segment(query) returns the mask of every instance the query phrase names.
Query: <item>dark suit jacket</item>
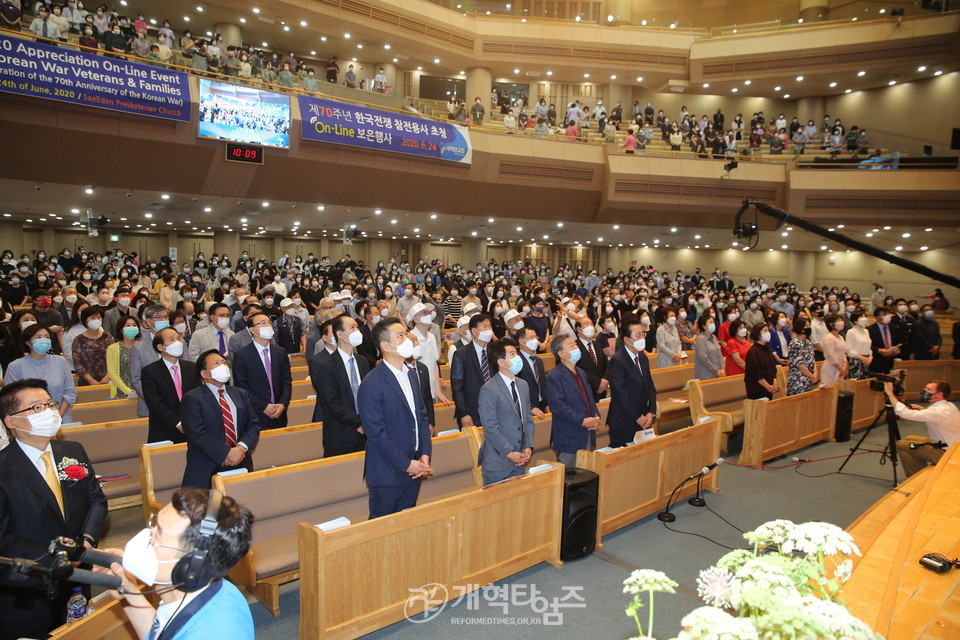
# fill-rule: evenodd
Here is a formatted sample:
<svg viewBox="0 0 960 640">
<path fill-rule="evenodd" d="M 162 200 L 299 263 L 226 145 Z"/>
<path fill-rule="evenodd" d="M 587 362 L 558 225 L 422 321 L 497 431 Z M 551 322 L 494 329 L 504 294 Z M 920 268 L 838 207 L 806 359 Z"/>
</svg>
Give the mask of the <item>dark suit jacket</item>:
<svg viewBox="0 0 960 640">
<path fill-rule="evenodd" d="M 317 401 L 322 406 L 323 416 L 323 442 L 324 450 L 345 450 L 362 451 L 365 445 L 366 437 L 356 431 L 362 426 L 359 414 L 355 410 L 354 396 L 350 384 L 349 374 L 340 353 L 335 353 L 324 359 L 319 367 L 318 392 Z M 369 372 L 368 362 L 359 353 L 355 353 L 355 361 L 360 382 Z"/>
<path fill-rule="evenodd" d="M 162 359 L 144 366 L 141 375 L 141 385 L 146 403 L 149 410 L 148 442 L 155 442 L 169 440 L 175 443 L 186 442 L 186 436 L 175 427 L 180 421 L 179 410 L 181 402 L 176 393 L 173 380 L 165 363 Z M 179 362 L 183 395 L 197 386 L 196 363 L 181 359 Z"/>
<path fill-rule="evenodd" d="M 322 348 L 319 352 L 313 355 L 308 355 L 307 358 L 308 369 L 312 385 L 315 391 L 316 397 L 316 401 L 313 416 L 312 418 L 313 422 L 323 422 L 323 411 L 320 399 L 321 392 L 320 379 L 320 366 L 330 354 L 326 348 Z"/>
<path fill-rule="evenodd" d="M 914 348 L 913 350 L 916 360 L 926 360 L 939 359 L 939 354 L 935 357 L 929 352 L 933 347 L 942 345 L 942 340 L 938 323 L 935 320 L 922 317 L 914 323 L 912 336 Z"/>
<path fill-rule="evenodd" d="M 372 331 L 365 322 L 359 322 L 359 329 L 363 337 L 363 341 L 360 346 L 355 350 L 366 359 L 371 370 L 377 364 L 378 356 L 376 347 L 373 342 Z"/>
<path fill-rule="evenodd" d="M 609 361 L 607 373 L 611 388 L 612 397 L 607 419 L 610 430 L 611 446 L 619 446 L 631 441 L 639 426 L 636 421 L 647 413 L 656 413 L 656 391 L 649 367 L 649 361 L 645 353 L 639 353 L 640 370 L 638 369 L 627 348 L 622 348 L 614 354 Z"/>
<path fill-rule="evenodd" d="M 536 377 L 525 354 L 520 353 L 523 366 L 518 376 L 526 382 L 529 389 L 530 405 L 534 408 L 538 408 L 543 411 L 547 409 L 546 392 L 546 372 L 542 359 L 535 356 L 533 362 L 536 369 Z"/>
<path fill-rule="evenodd" d="M 422 455 L 432 455 L 432 446 L 427 414 L 418 380 L 412 384 L 417 418 L 415 422 L 400 385 L 386 362 L 382 362 L 365 377 L 358 391 L 359 414 L 367 436 L 364 476 L 369 487 L 405 487 L 414 482 L 406 472 L 411 461 Z M 419 451 L 415 442 L 419 438 Z"/>
<path fill-rule="evenodd" d="M 226 443 L 222 411 L 218 400 L 204 383 L 184 395 L 180 408 L 180 416 L 188 444 L 182 487 L 209 488 L 212 474 L 237 467 L 223 467 L 222 463 L 231 449 Z M 230 396 L 236 406 L 235 423 L 238 441 L 246 445 L 250 453 L 256 446 L 265 416 L 253 408 L 249 394 L 245 391 L 229 385 L 224 385 L 224 389 Z M 253 470 L 252 456 L 248 453 L 239 467 Z"/>
<path fill-rule="evenodd" d="M 54 494 L 18 444 L 12 440 L 0 454 L 0 555 L 35 560 L 44 556 L 52 538 L 63 536 L 78 539 L 86 533 L 99 542 L 107 512 L 107 503 L 87 454 L 78 442 L 51 440 L 54 464 L 58 465 L 66 457 L 75 459 L 87 468 L 87 477 L 81 480 L 61 480 L 61 487 L 64 503 L 65 516 L 61 514 Z M 0 628 L 6 626 L 5 621 L 26 620 L 50 615 L 52 624 L 62 619 L 66 601 L 71 591 L 72 583 L 62 583 L 53 602 L 46 599 L 46 591 L 41 580 L 36 578 L 12 582 L 5 568 L 0 568 Z"/>
<path fill-rule="evenodd" d="M 271 343 L 269 345 L 272 374 L 274 402 L 284 405 L 285 410 L 279 417 L 270 419 L 263 415 L 263 410 L 271 401 L 268 379 L 259 353 L 262 348 L 254 342 L 237 351 L 233 359 L 232 366 L 235 387 L 248 391 L 253 409 L 260 414 L 264 429 L 287 427 L 287 411 L 292 395 L 292 377 L 289 358 L 285 350 Z"/>
<path fill-rule="evenodd" d="M 429 424 L 436 426 L 434 399 L 431 389 L 429 371 L 425 365 L 417 360 L 416 366 L 420 384 L 421 394 L 426 410 Z"/>
<path fill-rule="evenodd" d="M 603 352 L 603 347 L 595 340 L 592 342 L 594 351 L 597 357 L 597 364 L 594 363 L 588 351 L 578 337 L 575 340 L 581 352 L 581 357 L 576 366 L 585 372 L 589 385 L 593 392 L 594 396 L 594 400 L 598 400 L 606 395 L 606 392 L 602 393 L 597 393 L 602 379 L 606 378 L 607 361 L 607 357 Z"/>
<path fill-rule="evenodd" d="M 883 373 L 889 373 L 893 365 L 894 358 L 881 356 L 878 349 L 886 349 L 884 338 L 881 332 L 879 323 L 874 323 L 867 328 L 871 339 L 871 348 L 873 355 L 873 360 L 870 367 L 871 371 Z M 891 346 L 898 345 L 898 336 L 891 325 L 887 325 L 890 335 Z"/>
<path fill-rule="evenodd" d="M 454 402 L 456 406 L 455 415 L 459 425 L 463 416 L 469 415 L 475 426 L 481 426 L 478 409 L 478 403 L 480 390 L 484 383 L 479 357 L 472 341 L 469 343 L 458 347 L 454 354 L 450 371 L 450 376 Z M 491 366 L 490 371 L 491 376 L 496 374 L 496 366 Z"/>
</svg>

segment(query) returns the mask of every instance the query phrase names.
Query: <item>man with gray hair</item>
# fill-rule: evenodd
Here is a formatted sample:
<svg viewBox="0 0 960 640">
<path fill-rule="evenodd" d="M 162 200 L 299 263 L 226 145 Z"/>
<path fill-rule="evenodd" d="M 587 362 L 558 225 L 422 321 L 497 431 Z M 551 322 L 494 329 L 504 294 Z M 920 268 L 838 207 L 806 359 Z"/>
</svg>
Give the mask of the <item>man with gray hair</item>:
<svg viewBox="0 0 960 640">
<path fill-rule="evenodd" d="M 144 309 L 142 326 L 143 330 L 139 340 L 135 345 L 132 351 L 131 364 L 131 372 L 132 384 L 138 399 L 137 413 L 138 417 L 144 418 L 149 416 L 149 410 L 143 398 L 141 382 L 141 374 L 143 367 L 160 359 L 160 354 L 153 348 L 153 339 L 157 332 L 169 326 L 169 315 L 166 308 L 158 304 L 153 304 Z"/>
</svg>

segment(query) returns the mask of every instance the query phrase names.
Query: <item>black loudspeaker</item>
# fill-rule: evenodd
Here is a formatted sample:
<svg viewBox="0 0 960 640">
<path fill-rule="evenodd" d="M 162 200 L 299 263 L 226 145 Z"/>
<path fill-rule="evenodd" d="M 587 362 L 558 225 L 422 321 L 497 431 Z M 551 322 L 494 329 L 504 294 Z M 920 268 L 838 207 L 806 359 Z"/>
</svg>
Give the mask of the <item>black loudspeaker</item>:
<svg viewBox="0 0 960 640">
<path fill-rule="evenodd" d="M 923 155 L 926 157 L 932 157 L 933 155 L 933 146 L 931 145 L 924 145 L 923 148 Z"/>
<path fill-rule="evenodd" d="M 592 471 L 578 468 L 566 468 L 561 539 L 561 560 L 575 560 L 589 555 L 596 548 L 596 534 L 598 511 L 599 476 Z"/>
<path fill-rule="evenodd" d="M 854 400 L 854 393 L 850 391 L 839 391 L 836 415 L 835 430 L 835 437 L 837 442 L 845 442 L 849 441 L 851 437 Z"/>
<path fill-rule="evenodd" d="M 953 128 L 952 131 L 951 145 L 951 149 L 956 150 L 960 150 L 960 128 Z"/>
</svg>

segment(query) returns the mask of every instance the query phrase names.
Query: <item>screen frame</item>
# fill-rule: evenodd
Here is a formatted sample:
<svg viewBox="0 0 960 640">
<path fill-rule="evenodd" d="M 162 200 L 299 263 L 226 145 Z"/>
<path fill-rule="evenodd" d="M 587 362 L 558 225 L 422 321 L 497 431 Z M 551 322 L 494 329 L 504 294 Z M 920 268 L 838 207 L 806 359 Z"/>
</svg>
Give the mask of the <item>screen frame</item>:
<svg viewBox="0 0 960 640">
<path fill-rule="evenodd" d="M 206 78 L 200 78 L 198 85 L 198 109 L 202 104 L 202 99 L 204 95 L 204 82 L 208 87 L 218 84 L 256 92 L 280 97 L 286 100 L 288 116 L 287 125 L 287 146 L 236 140 L 220 136 L 204 134 L 201 129 L 202 125 L 211 124 L 202 120 L 198 117 L 197 124 L 197 138 L 208 140 L 214 140 L 222 142 L 229 142 L 242 145 L 249 145 L 289 150 L 291 145 L 293 121 L 292 104 L 291 96 L 283 93 L 268 91 L 254 87 Z M 207 93 L 210 93 L 208 88 Z"/>
</svg>

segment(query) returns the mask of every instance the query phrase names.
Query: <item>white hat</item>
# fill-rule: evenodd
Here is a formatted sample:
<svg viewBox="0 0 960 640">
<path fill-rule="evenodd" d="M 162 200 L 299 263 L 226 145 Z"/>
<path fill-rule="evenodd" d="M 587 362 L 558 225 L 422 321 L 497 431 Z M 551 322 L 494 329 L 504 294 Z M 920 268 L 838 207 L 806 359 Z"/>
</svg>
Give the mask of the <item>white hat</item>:
<svg viewBox="0 0 960 640">
<path fill-rule="evenodd" d="M 281 300 L 280 305 L 281 308 L 293 305 L 293 300 L 289 298 L 285 298 Z"/>
<path fill-rule="evenodd" d="M 416 316 L 423 311 L 428 310 L 433 310 L 435 306 L 431 303 L 418 302 L 408 311 L 406 319 L 408 323 L 413 321 Z"/>
<path fill-rule="evenodd" d="M 457 327 L 459 330 L 459 328 L 469 324 L 470 320 L 469 316 L 464 315 L 459 318 L 459 319 L 457 323 Z"/>
<path fill-rule="evenodd" d="M 329 299 L 333 301 L 338 302 L 342 299 L 339 292 L 334 291 L 328 295 Z"/>
<path fill-rule="evenodd" d="M 352 298 L 352 292 L 349 290 L 344 289 L 340 291 L 339 296 L 340 296 L 340 300 L 348 300 Z"/>
<path fill-rule="evenodd" d="M 503 317 L 504 323 L 508 323 L 515 318 L 520 317 L 521 314 L 515 309 L 510 309 Z"/>
<path fill-rule="evenodd" d="M 479 305 L 473 302 L 470 302 L 463 306 L 463 314 L 465 315 L 469 313 L 474 310 L 479 310 Z"/>
</svg>

